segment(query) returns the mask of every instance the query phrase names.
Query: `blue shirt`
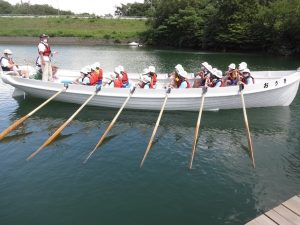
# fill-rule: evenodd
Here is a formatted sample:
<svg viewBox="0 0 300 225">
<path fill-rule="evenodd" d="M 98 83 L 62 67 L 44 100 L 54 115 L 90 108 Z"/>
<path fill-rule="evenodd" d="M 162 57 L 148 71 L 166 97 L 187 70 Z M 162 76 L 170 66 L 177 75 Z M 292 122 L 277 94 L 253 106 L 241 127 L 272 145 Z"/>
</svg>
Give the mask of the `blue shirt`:
<svg viewBox="0 0 300 225">
<path fill-rule="evenodd" d="M 186 81 L 184 81 L 180 84 L 179 88 L 187 88 L 187 86 L 188 86 Z"/>
</svg>

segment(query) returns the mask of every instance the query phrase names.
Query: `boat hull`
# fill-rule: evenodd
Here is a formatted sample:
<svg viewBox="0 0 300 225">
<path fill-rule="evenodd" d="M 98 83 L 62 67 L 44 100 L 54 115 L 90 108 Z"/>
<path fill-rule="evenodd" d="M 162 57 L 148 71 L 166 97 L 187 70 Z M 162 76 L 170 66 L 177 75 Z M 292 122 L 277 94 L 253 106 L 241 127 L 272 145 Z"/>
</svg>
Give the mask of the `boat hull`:
<svg viewBox="0 0 300 225">
<path fill-rule="evenodd" d="M 261 80 L 255 85 L 246 85 L 243 91 L 246 105 L 247 108 L 260 107 L 287 106 L 291 104 L 297 93 L 299 82 L 300 73 L 294 71 L 294 73 L 288 76 L 279 76 L 271 79 Z M 231 87 L 209 88 L 205 98 L 204 110 L 217 110 L 242 108 L 239 86 L 229 86 Z M 7 75 L 3 75 L 3 81 L 15 87 L 20 93 L 20 90 L 26 93 L 26 95 L 47 99 L 55 93 L 63 88 L 63 84 L 47 82 L 42 82 L 37 80 L 25 79 Z M 202 92 L 202 88 L 191 88 L 189 89 L 173 89 L 170 94 L 166 105 L 165 110 L 198 111 L 201 102 Z M 166 94 L 166 89 L 137 89 L 127 104 L 126 108 L 142 110 L 160 110 Z M 115 108 L 119 108 L 128 96 L 130 91 L 129 89 L 111 88 L 103 88 L 87 105 Z M 70 84 L 68 90 L 55 98 L 55 101 L 82 104 L 94 92 L 95 87 L 82 85 Z"/>
</svg>

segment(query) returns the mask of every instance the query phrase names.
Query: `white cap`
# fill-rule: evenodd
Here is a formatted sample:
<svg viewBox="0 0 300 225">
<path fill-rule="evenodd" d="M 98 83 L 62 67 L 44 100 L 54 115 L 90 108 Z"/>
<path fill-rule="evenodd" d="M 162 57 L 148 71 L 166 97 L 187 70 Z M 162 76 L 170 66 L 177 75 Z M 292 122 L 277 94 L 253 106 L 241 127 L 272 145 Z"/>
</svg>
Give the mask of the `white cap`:
<svg viewBox="0 0 300 225">
<path fill-rule="evenodd" d="M 11 50 L 9 49 L 5 49 L 4 52 L 4 54 L 9 54 L 9 55 L 13 54 Z"/>
<path fill-rule="evenodd" d="M 184 71 L 184 69 L 182 65 L 181 64 L 177 64 L 175 67 L 176 72 L 180 73 L 178 72 L 180 71 Z"/>
<path fill-rule="evenodd" d="M 149 66 L 149 70 L 151 73 L 155 73 L 156 70 L 154 66 Z"/>
<path fill-rule="evenodd" d="M 236 69 L 236 65 L 233 63 L 231 63 L 228 67 L 228 68 L 233 70 Z"/>
<path fill-rule="evenodd" d="M 180 76 L 184 78 L 188 78 L 188 75 L 186 71 L 185 70 L 181 70 L 178 72 Z"/>
<path fill-rule="evenodd" d="M 215 74 L 214 75 L 219 78 L 222 78 L 223 74 L 221 70 L 217 70 Z"/>
<path fill-rule="evenodd" d="M 150 73 L 150 70 L 147 68 L 145 68 L 142 73 L 144 75 L 146 75 Z"/>
<path fill-rule="evenodd" d="M 241 71 L 247 68 L 247 63 L 245 62 L 241 62 L 239 65 L 239 70 Z"/>
</svg>

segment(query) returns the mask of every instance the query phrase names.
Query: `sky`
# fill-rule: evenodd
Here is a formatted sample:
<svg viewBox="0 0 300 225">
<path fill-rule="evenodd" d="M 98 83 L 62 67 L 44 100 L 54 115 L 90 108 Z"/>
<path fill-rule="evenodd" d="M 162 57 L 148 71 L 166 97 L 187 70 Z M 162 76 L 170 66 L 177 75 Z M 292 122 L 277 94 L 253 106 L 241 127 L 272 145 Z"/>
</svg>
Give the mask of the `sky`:
<svg viewBox="0 0 300 225">
<path fill-rule="evenodd" d="M 69 10 L 74 12 L 75 13 L 83 13 L 85 12 L 98 15 L 112 14 L 113 15 L 115 10 L 115 6 L 121 6 L 121 2 L 123 4 L 138 2 L 143 4 L 144 0 L 23 0 L 23 3 L 29 1 L 31 5 L 32 4 L 47 4 L 52 6 L 61 10 Z M 21 0 L 5 0 L 7 1 L 11 4 L 21 3 Z"/>
</svg>

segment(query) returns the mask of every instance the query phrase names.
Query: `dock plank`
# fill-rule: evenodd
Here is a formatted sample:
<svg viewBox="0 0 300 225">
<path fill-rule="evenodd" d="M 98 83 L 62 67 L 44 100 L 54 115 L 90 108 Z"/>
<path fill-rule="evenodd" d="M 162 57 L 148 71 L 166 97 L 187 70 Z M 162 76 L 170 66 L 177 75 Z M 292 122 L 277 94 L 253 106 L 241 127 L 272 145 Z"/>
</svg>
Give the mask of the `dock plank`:
<svg viewBox="0 0 300 225">
<path fill-rule="evenodd" d="M 245 225 L 300 225 L 300 195 L 297 195 L 293 197 L 282 203 L 278 206 L 250 221 Z"/>
<path fill-rule="evenodd" d="M 290 199 L 282 203 L 282 205 L 283 205 L 288 208 L 299 216 L 300 216 L 300 198 L 297 196 L 295 196 Z"/>
<path fill-rule="evenodd" d="M 268 217 L 264 215 L 260 215 L 260 216 L 251 221 L 245 224 L 248 225 L 278 225 L 270 219 Z"/>
<path fill-rule="evenodd" d="M 292 211 L 281 205 L 278 206 L 273 209 L 275 211 L 287 220 L 293 224 L 295 224 L 300 225 L 300 217 L 296 214 L 292 212 Z"/>
<path fill-rule="evenodd" d="M 282 216 L 275 211 L 273 210 L 271 210 L 265 213 L 265 214 L 274 221 L 278 224 L 283 225 L 293 225 L 293 223 L 292 223 Z"/>
</svg>

